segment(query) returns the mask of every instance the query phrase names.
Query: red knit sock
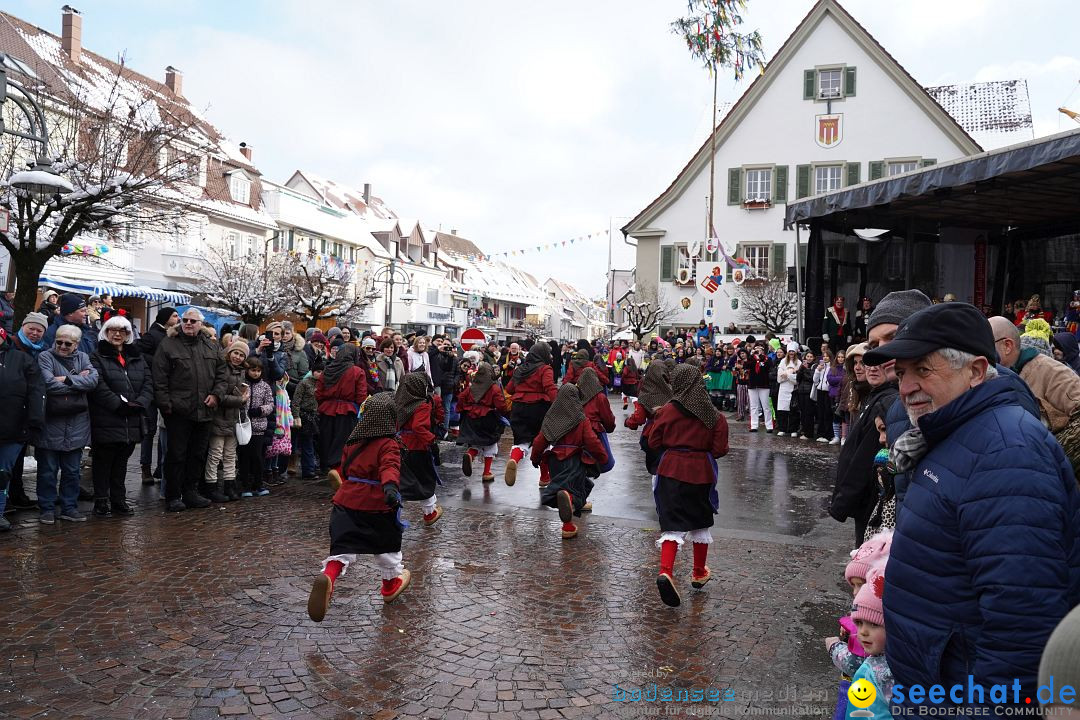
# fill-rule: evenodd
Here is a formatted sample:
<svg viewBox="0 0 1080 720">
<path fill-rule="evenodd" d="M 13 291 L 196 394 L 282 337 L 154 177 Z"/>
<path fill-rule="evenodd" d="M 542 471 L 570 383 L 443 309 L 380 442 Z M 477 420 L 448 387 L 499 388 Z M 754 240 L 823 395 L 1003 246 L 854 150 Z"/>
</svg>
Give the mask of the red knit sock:
<svg viewBox="0 0 1080 720">
<path fill-rule="evenodd" d="M 673 540 L 667 540 L 662 542 L 661 547 L 660 574 L 664 574 L 673 575 L 673 569 L 679 544 Z"/>
<path fill-rule="evenodd" d="M 517 463 L 520 463 L 524 456 L 524 452 L 518 447 L 514 447 L 511 451 L 510 455 L 510 459 Z"/>
<path fill-rule="evenodd" d="M 484 471 L 483 471 L 485 475 L 491 473 L 491 467 L 493 459 L 492 457 L 485 457 L 484 460 Z"/>
<path fill-rule="evenodd" d="M 323 572 L 334 583 L 345 566 L 341 561 L 331 560 L 327 564 Z"/>
<path fill-rule="evenodd" d="M 693 545 L 693 553 L 694 557 L 693 566 L 693 576 L 700 577 L 704 575 L 709 544 L 695 542 Z"/>
<path fill-rule="evenodd" d="M 550 482 L 550 473 L 547 460 L 545 457 L 540 464 L 540 482 L 545 483 L 545 484 Z"/>
<path fill-rule="evenodd" d="M 472 459 L 474 459 L 478 456 L 479 452 L 476 448 L 469 448 L 467 452 Z"/>
</svg>

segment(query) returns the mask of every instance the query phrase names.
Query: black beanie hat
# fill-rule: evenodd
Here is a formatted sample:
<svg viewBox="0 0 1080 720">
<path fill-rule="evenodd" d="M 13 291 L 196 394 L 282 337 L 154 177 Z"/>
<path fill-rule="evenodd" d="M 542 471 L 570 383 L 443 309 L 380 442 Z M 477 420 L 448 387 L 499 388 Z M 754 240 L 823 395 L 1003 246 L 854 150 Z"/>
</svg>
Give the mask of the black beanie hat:
<svg viewBox="0 0 1080 720">
<path fill-rule="evenodd" d="M 177 312 L 175 308 L 171 307 L 162 307 L 158 312 L 154 322 L 163 326 L 165 326 L 170 317 Z"/>
</svg>

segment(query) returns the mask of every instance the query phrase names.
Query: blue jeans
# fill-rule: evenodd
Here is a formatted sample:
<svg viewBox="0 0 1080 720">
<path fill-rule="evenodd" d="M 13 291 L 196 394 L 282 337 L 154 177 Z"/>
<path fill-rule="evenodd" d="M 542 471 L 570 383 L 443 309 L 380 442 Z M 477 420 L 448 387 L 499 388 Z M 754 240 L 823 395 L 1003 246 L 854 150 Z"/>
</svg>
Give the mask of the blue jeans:
<svg viewBox="0 0 1080 720">
<path fill-rule="evenodd" d="M 450 423 L 450 410 L 453 404 L 454 397 L 453 393 L 447 393 L 442 395 L 444 414 L 444 418 L 442 426 L 442 435 L 444 439 L 447 436 Z"/>
<path fill-rule="evenodd" d="M 315 442 L 314 435 L 310 433 L 294 433 L 293 440 L 299 439 L 299 446 L 302 476 L 308 478 L 316 476 L 318 472 L 318 465 L 315 452 Z"/>
<path fill-rule="evenodd" d="M 10 473 L 16 462 L 24 446 L 20 443 L 11 443 L 7 444 L 0 444 L 0 517 L 5 509 L 8 495 L 10 479 Z"/>
<path fill-rule="evenodd" d="M 35 457 L 38 463 L 37 480 L 37 493 L 39 509 L 42 513 L 55 511 L 57 502 L 57 479 L 59 474 L 60 484 L 59 498 L 61 511 L 77 510 L 77 505 L 80 483 L 80 465 L 82 454 L 82 449 L 63 451 L 35 449 Z"/>
</svg>

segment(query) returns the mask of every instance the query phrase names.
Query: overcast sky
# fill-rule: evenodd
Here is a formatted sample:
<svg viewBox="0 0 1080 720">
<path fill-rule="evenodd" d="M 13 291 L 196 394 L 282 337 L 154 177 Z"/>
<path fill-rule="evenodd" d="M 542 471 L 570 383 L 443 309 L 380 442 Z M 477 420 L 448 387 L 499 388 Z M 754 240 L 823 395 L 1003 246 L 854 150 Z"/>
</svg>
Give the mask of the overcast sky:
<svg viewBox="0 0 1080 720">
<path fill-rule="evenodd" d="M 128 2 L 124 0 L 72 0 L 84 16 L 83 46 L 107 57 L 125 53 L 132 68 L 160 79 L 169 63 L 184 71 L 184 91 L 228 137 L 254 146 L 254 161 L 266 177 L 283 182 L 297 167 L 359 187 L 366 181 L 400 216 L 420 218 L 426 225 L 458 230 L 488 253 L 566 240 L 613 228 L 615 267 L 631 268 L 634 255 L 616 230 L 667 186 L 708 134 L 712 83 L 668 25 L 687 9 L 685 0 L 549 0 L 539 3 L 456 0 L 243 1 Z M 1062 103 L 1080 111 L 1080 49 L 1076 45 L 1080 2 L 1039 0 L 1025 4 L 995 0 L 847 0 L 843 4 L 923 86 L 1022 77 L 1028 79 L 1037 137 L 1077 126 L 1055 110 Z M 515 260 L 542 282 L 549 275 L 571 282 L 590 296 L 602 296 L 608 249 L 603 237 Z M 770 58 L 812 5 L 811 0 L 750 0 L 745 26 L 760 29 Z M 5 0 L 3 9 L 59 35 L 61 1 Z M 721 75 L 720 99 L 735 100 L 745 87 Z"/>
</svg>

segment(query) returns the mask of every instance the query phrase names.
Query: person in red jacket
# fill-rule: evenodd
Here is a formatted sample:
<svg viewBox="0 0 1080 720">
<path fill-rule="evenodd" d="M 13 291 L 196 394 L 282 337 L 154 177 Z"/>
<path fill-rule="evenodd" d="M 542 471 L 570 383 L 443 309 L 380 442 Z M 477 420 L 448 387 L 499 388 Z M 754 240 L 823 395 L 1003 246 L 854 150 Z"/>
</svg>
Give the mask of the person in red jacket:
<svg viewBox="0 0 1080 720">
<path fill-rule="evenodd" d="M 623 405 L 623 411 L 628 410 L 629 398 L 636 398 L 638 394 L 638 387 L 640 380 L 640 373 L 636 363 L 632 356 L 627 356 L 625 363 L 622 368 L 621 373 L 621 385 Z"/>
<path fill-rule="evenodd" d="M 316 381 L 316 400 L 318 404 L 320 444 L 320 461 L 324 473 L 339 464 L 343 447 L 355 425 L 357 412 L 367 396 L 367 381 L 363 371 L 356 366 L 357 348 L 349 343 L 338 347 L 336 356 L 327 364 L 322 377 Z"/>
<path fill-rule="evenodd" d="M 716 459 L 728 453 L 728 429 L 726 421 L 712 405 L 698 368 L 683 364 L 672 371 L 672 400 L 658 410 L 654 419 L 645 432 L 649 447 L 662 453 L 653 485 L 653 493 L 662 533 L 656 545 L 662 550 L 657 585 L 662 601 L 672 607 L 680 605 L 681 599 L 674 583 L 674 564 L 678 547 L 687 540 L 693 543 L 692 587 L 701 588 L 711 577 L 706 563 L 708 546 L 712 541 L 710 528 L 713 524 L 713 515 L 718 508 Z"/>
<path fill-rule="evenodd" d="M 499 440 L 505 428 L 502 418 L 510 412 L 501 386 L 496 381 L 495 371 L 490 363 L 480 362 L 469 383 L 468 388 L 459 399 L 459 410 L 461 418 L 459 439 L 469 448 L 462 456 L 462 473 L 469 478 L 472 473 L 472 463 L 482 450 L 484 457 L 483 483 L 495 480 L 491 470 L 492 461 L 497 454 Z"/>
<path fill-rule="evenodd" d="M 569 384 L 576 383 L 577 379 L 586 367 L 592 367 L 596 372 L 600 380 L 603 385 L 608 385 L 610 381 L 608 373 L 602 363 L 598 364 L 590 360 L 587 352 L 583 350 L 579 350 L 573 353 L 570 365 L 563 380 L 564 384 Z"/>
<path fill-rule="evenodd" d="M 601 473 L 609 472 L 614 466 L 614 458 L 611 452 L 607 435 L 615 430 L 616 422 L 607 396 L 595 371 L 591 368 L 586 368 L 581 374 L 577 383 L 586 417 L 603 444 L 608 454 L 608 462 L 599 464 L 598 468 Z"/>
<path fill-rule="evenodd" d="M 607 452 L 585 415 L 578 388 L 570 384 L 560 387 L 556 399 L 543 420 L 541 431 L 532 442 L 531 463 L 538 467 L 545 459 L 550 467 L 551 481 L 541 492 L 541 501 L 545 506 L 557 508 L 562 525 L 562 538 L 568 539 L 576 536 L 578 529 L 572 521 L 574 515 L 579 517 L 594 483 L 589 476 L 597 473 L 587 471 L 586 465 L 595 466 L 607 462 Z"/>
<path fill-rule="evenodd" d="M 510 425 L 514 438 L 514 446 L 511 451 L 504 478 L 507 485 L 512 486 L 516 481 L 518 466 L 539 431 L 545 416 L 557 394 L 551 362 L 551 348 L 546 342 L 537 342 L 530 350 L 522 363 L 515 368 L 506 388 L 512 399 Z M 548 475 L 546 464 L 541 464 L 541 485 Z"/>
<path fill-rule="evenodd" d="M 438 443 L 431 427 L 440 427 L 443 417 L 442 402 L 432 402 L 427 374 L 421 370 L 405 375 L 397 388 L 394 398 L 398 421 L 398 436 L 403 446 L 401 469 L 401 493 L 404 500 L 423 501 L 424 525 L 431 526 L 442 516 L 443 510 L 437 503 L 435 489 L 441 482 L 435 464 L 432 446 Z"/>
<path fill-rule="evenodd" d="M 633 413 L 625 419 L 624 426 L 632 430 L 643 427 L 647 430 L 651 424 L 657 410 L 671 400 L 672 391 L 668 380 L 670 369 L 666 362 L 657 357 L 652 360 L 645 372 Z M 645 454 L 646 468 L 650 475 L 655 475 L 661 454 L 653 450 L 648 445 L 644 430 L 639 440 L 639 445 Z"/>
<path fill-rule="evenodd" d="M 321 623 L 329 607 L 336 579 L 362 554 L 373 555 L 382 572 L 381 596 L 387 604 L 397 598 L 410 583 L 411 575 L 402 565 L 401 543 L 404 524 L 400 517 L 401 499 L 399 488 L 401 457 L 397 438 L 397 416 L 393 397 L 388 393 L 373 395 L 362 404 L 359 419 L 348 438 L 342 462 L 331 474 L 332 480 L 341 481 L 333 498 L 330 520 L 330 554 L 323 562 L 322 572 L 315 579 L 309 596 L 308 614 L 313 621 Z"/>
</svg>

